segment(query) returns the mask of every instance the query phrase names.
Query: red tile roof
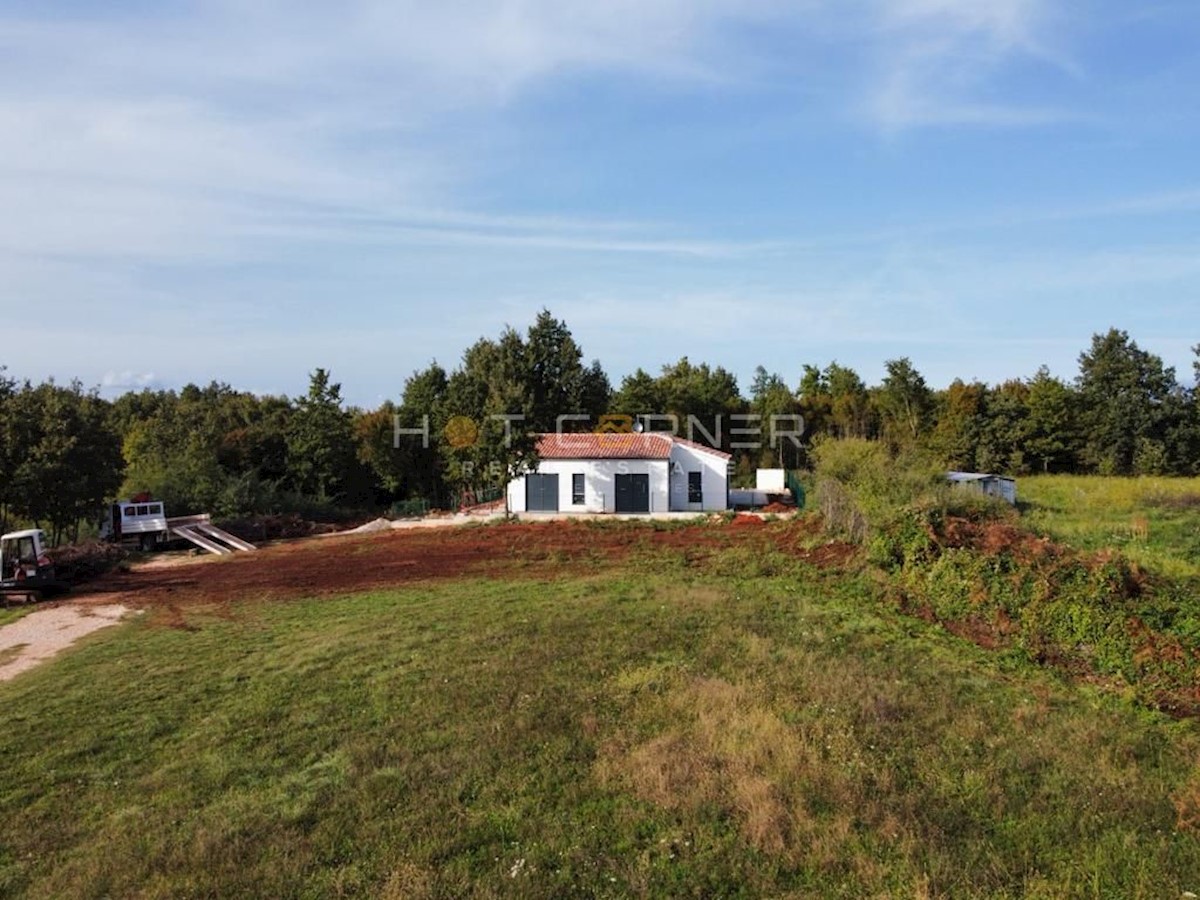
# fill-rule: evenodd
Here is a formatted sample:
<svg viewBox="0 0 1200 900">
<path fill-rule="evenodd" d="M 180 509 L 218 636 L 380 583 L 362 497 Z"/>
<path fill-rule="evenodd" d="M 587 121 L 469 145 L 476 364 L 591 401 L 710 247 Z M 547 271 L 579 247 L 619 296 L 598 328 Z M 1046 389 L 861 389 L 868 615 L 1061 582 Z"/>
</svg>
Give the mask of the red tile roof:
<svg viewBox="0 0 1200 900">
<path fill-rule="evenodd" d="M 541 434 L 537 447 L 538 456 L 543 459 L 640 459 L 669 460 L 672 444 L 677 443 L 728 459 L 730 455 L 703 445 L 681 439 L 665 433 L 586 433 Z"/>
<path fill-rule="evenodd" d="M 704 444 L 678 437 L 673 437 L 673 441 L 677 444 L 708 453 L 727 459 L 731 459 L 732 455 Z"/>
</svg>

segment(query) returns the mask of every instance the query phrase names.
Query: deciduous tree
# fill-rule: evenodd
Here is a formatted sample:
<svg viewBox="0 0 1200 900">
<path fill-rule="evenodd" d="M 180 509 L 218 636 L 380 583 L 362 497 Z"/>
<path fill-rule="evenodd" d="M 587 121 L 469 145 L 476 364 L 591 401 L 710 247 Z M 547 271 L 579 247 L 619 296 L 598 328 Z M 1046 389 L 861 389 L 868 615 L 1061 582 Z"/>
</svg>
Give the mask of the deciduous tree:
<svg viewBox="0 0 1200 900">
<path fill-rule="evenodd" d="M 1167 429 L 1166 404 L 1175 387 L 1174 369 L 1164 366 L 1160 357 L 1142 350 L 1123 330 L 1111 329 L 1106 333 L 1094 335 L 1090 349 L 1079 356 L 1080 372 L 1077 382 L 1086 437 L 1083 449 L 1084 460 L 1102 474 L 1125 474 L 1157 468 L 1162 457 L 1160 450 Z"/>
<path fill-rule="evenodd" d="M 923 378 L 907 357 L 885 361 L 886 375 L 875 395 L 884 423 L 885 435 L 896 444 L 909 444 L 914 443 L 927 423 L 933 408 L 932 393 Z"/>
<path fill-rule="evenodd" d="M 296 399 L 296 410 L 290 421 L 286 438 L 289 478 L 297 490 L 321 500 L 336 498 L 348 483 L 357 461 L 351 415 L 342 408 L 341 385 L 331 381 L 329 371 L 318 367 L 311 375 L 309 389 L 306 395 Z"/>
</svg>

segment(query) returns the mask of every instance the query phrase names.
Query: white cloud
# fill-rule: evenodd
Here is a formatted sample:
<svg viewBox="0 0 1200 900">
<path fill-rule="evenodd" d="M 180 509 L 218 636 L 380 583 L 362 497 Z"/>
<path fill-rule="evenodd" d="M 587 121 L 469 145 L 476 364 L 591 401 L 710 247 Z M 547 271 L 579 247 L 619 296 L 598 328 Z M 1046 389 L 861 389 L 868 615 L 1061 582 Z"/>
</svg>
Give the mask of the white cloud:
<svg viewBox="0 0 1200 900">
<path fill-rule="evenodd" d="M 151 387 L 157 384 L 155 372 L 136 372 L 131 370 L 117 371 L 110 370 L 101 377 L 101 387 L 106 390 L 115 390 L 119 391 L 136 390 Z"/>
<path fill-rule="evenodd" d="M 1078 112 L 1037 103 L 990 100 L 990 84 L 1006 66 L 1022 60 L 1052 69 L 1067 77 L 1081 78 L 1081 70 L 1066 53 L 1051 44 L 1046 35 L 1058 17 L 1052 0 L 879 0 L 880 39 L 876 49 L 876 81 L 866 101 L 866 112 L 883 130 L 894 131 L 926 126 L 967 125 L 994 127 L 1027 127 L 1080 119 Z"/>
<path fill-rule="evenodd" d="M 713 248 L 654 229 L 614 239 L 627 225 L 562 217 L 491 216 L 465 211 L 460 189 L 486 162 L 455 140 L 456 121 L 464 115 L 489 115 L 537 80 L 585 70 L 616 70 L 687 83 L 726 77 L 702 51 L 723 21 L 771 15 L 769 4 L 744 6 L 734 2 L 530 2 L 429 4 L 362 1 L 301 10 L 287 4 L 211 4 L 183 14 L 95 16 L 66 20 L 0 18 L 0 204 L 19 213 L 0 224 L 0 250 L 9 254 L 164 261 L 253 260 L 288 240 L 389 240 L 399 243 L 504 244 L 603 252 L 707 253 Z"/>
<path fill-rule="evenodd" d="M 791 79 L 804 79 L 804 46 L 820 43 L 864 44 L 877 77 L 866 104 L 875 122 L 890 130 L 935 124 L 1026 126 L 1059 119 L 1059 110 L 985 102 L 975 94 L 993 66 L 1014 54 L 1049 59 L 1041 34 L 1049 0 L 857 0 L 853 3 L 722 0 L 521 0 L 430 3 L 359 1 L 300 9 L 289 3 L 221 3 L 147 16 L 144 10 L 83 14 L 74 19 L 0 17 L 0 204 L 19 213 L 0 224 L 0 250 L 12 254 L 174 261 L 206 259 L 241 263 L 270 255 L 281 241 L 393 241 L 399 244 L 514 245 L 573 251 L 700 255 L 731 252 L 729 247 L 631 223 L 470 212 L 464 186 L 488 164 L 489 151 L 457 140 L 459 123 L 499 115 L 522 94 L 545 82 L 588 72 L 615 72 L 688 89 L 750 78 L 769 70 Z M 733 35 L 768 23 L 784 34 L 764 53 L 749 52 Z"/>
</svg>

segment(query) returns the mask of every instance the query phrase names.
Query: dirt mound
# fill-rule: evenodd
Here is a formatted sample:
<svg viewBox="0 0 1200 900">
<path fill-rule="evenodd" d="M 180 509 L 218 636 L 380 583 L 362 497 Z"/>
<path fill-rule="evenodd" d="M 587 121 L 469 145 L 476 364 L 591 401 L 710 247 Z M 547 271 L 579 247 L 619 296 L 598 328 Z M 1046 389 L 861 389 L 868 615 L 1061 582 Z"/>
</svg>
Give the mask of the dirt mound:
<svg viewBox="0 0 1200 900">
<path fill-rule="evenodd" d="M 314 522 L 303 518 L 297 514 L 277 514 L 260 516 L 231 520 L 221 520 L 218 525 L 236 536 L 253 543 L 301 538 L 321 534 L 335 533 L 349 526 Z"/>
<path fill-rule="evenodd" d="M 48 554 L 54 563 L 57 576 L 62 580 L 71 584 L 80 584 L 94 579 L 115 567 L 128 558 L 128 552 L 119 545 L 98 541 L 87 542 L 51 549 Z"/>
<path fill-rule="evenodd" d="M 344 533 L 351 534 L 372 534 L 391 530 L 391 520 L 383 517 L 380 517 L 350 530 Z"/>
<path fill-rule="evenodd" d="M 1032 562 L 1062 555 L 1064 549 L 1047 538 L 1035 535 L 1007 522 L 999 521 L 979 521 L 958 517 L 949 517 L 933 535 L 935 541 L 943 547 L 974 549 L 993 555 L 1007 554 L 1022 562 Z"/>
<path fill-rule="evenodd" d="M 822 568 L 837 568 L 849 565 L 858 553 L 859 548 L 855 545 L 842 541 L 833 541 L 813 548 L 801 550 L 798 554 L 804 561 Z"/>
<path fill-rule="evenodd" d="M 761 528 L 766 524 L 760 516 L 752 513 L 738 513 L 730 523 L 730 527 L 737 528 Z"/>
</svg>

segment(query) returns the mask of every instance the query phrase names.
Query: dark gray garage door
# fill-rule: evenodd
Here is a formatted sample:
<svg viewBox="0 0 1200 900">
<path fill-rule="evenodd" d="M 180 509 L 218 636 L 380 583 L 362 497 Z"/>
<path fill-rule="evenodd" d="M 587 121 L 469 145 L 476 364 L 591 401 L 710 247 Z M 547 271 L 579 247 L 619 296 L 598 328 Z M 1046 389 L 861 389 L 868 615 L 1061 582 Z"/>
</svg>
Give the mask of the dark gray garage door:
<svg viewBox="0 0 1200 900">
<path fill-rule="evenodd" d="M 615 479 L 615 507 L 617 513 L 632 513 L 649 512 L 650 507 L 649 498 L 649 480 L 647 474 L 616 474 Z"/>
<path fill-rule="evenodd" d="M 526 511 L 558 511 L 558 474 L 526 474 Z"/>
</svg>

